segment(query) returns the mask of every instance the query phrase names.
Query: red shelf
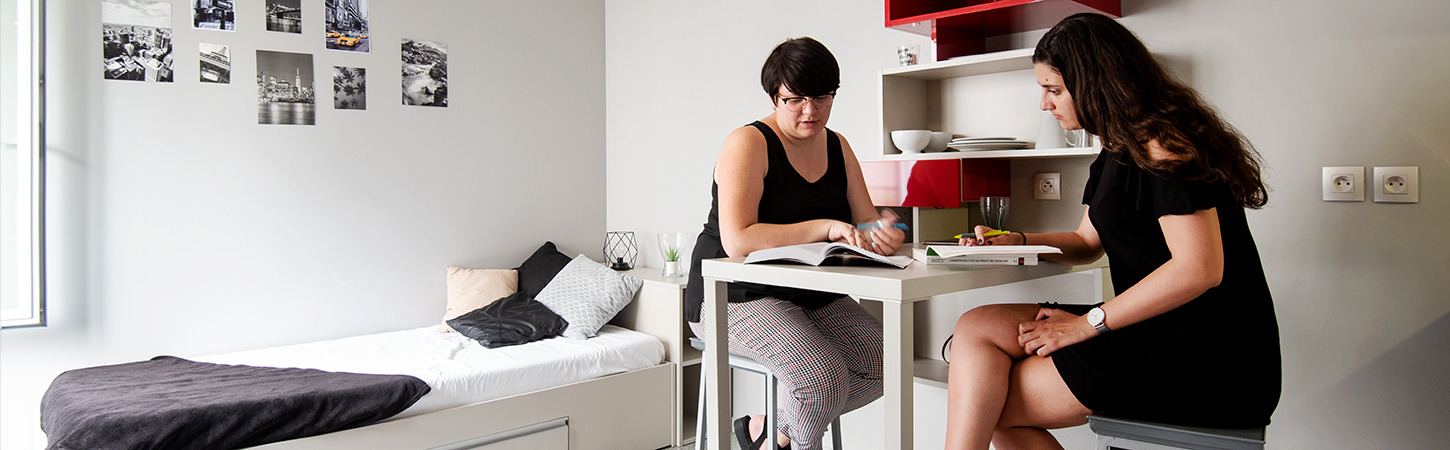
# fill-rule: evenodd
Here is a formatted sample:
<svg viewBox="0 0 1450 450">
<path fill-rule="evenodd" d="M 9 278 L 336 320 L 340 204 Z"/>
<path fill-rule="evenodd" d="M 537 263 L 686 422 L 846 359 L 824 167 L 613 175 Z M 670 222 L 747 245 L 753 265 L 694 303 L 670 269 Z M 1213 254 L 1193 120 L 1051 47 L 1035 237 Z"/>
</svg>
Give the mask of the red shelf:
<svg viewBox="0 0 1450 450">
<path fill-rule="evenodd" d="M 937 44 L 936 59 L 940 61 L 959 56 L 985 52 L 984 40 L 988 37 L 1026 31 L 1050 28 L 1063 18 L 1082 12 L 1092 12 L 1121 17 L 1121 0 L 1000 0 L 994 1 L 886 0 L 886 27 L 894 27 L 924 22 L 932 23 L 932 38 Z"/>
</svg>

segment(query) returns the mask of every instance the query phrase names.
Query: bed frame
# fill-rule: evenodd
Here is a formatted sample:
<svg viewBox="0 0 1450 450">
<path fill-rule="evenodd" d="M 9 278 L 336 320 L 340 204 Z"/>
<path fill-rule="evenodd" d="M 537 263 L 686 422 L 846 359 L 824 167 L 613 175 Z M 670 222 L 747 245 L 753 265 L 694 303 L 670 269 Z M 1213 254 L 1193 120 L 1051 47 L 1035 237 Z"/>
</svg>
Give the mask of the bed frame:
<svg viewBox="0 0 1450 450">
<path fill-rule="evenodd" d="M 675 441 L 674 425 L 679 406 L 676 356 L 668 353 L 666 362 L 656 366 L 503 398 L 387 421 L 363 427 L 256 447 L 271 450 L 350 450 L 362 448 L 410 449 L 478 449 L 499 450 L 570 449 L 575 450 L 658 449 L 672 446 Z M 680 347 L 682 338 L 680 318 L 659 311 L 677 311 L 680 307 L 679 295 L 668 289 L 641 289 L 635 300 L 610 323 L 659 337 L 667 349 Z"/>
</svg>

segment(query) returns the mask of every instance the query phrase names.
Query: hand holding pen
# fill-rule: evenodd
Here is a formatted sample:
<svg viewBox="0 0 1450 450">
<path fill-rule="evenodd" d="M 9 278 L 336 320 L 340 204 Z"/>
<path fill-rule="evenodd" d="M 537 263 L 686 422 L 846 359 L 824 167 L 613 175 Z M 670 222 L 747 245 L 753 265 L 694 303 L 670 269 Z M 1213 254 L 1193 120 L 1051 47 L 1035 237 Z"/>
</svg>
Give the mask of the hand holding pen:
<svg viewBox="0 0 1450 450">
<path fill-rule="evenodd" d="M 984 225 L 979 225 L 975 227 L 975 233 L 967 234 L 960 234 L 955 236 L 959 241 L 959 245 L 968 246 L 991 245 L 1025 245 L 1025 234 L 1003 230 L 995 230 Z M 1017 239 L 1012 237 L 1013 233 L 1022 237 L 1022 242 L 1018 242 Z"/>
<path fill-rule="evenodd" d="M 862 247 L 884 255 L 894 254 L 899 246 L 904 242 L 905 232 L 909 229 L 906 225 L 896 221 L 900 218 L 891 209 L 882 209 L 879 219 L 873 222 L 860 223 L 856 225 L 857 229 L 867 232 L 866 241 L 869 244 Z"/>
</svg>

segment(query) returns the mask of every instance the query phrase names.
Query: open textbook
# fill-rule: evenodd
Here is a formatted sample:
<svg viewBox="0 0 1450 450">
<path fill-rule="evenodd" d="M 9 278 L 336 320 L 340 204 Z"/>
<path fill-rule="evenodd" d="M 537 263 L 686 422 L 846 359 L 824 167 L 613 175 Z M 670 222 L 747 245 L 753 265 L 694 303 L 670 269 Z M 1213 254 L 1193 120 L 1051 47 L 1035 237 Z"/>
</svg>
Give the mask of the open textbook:
<svg viewBox="0 0 1450 450">
<path fill-rule="evenodd" d="M 865 260 L 874 261 L 900 268 L 905 268 L 914 260 L 908 256 L 887 256 L 876 253 L 857 246 L 836 242 L 820 242 L 794 245 L 758 250 L 749 254 L 743 262 L 747 264 L 774 261 L 790 261 L 817 266 L 821 265 L 830 259 L 859 260 Z"/>
<path fill-rule="evenodd" d="M 930 245 L 923 248 L 912 248 L 913 258 L 926 264 L 961 265 L 1037 265 L 1039 253 L 1057 254 L 1061 253 L 1060 249 L 1050 246 L 1030 245 L 955 246 L 951 245 Z"/>
</svg>

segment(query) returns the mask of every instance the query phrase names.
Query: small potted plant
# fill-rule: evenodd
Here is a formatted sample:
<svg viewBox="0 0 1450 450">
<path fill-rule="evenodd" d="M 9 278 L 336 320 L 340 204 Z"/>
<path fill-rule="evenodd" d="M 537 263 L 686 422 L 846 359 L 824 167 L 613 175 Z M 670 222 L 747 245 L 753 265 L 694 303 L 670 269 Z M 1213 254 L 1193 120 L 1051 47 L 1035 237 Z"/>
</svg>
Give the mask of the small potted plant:
<svg viewBox="0 0 1450 450">
<path fill-rule="evenodd" d="M 660 249 L 664 262 L 663 276 L 670 277 L 676 277 L 685 275 L 681 263 L 684 247 L 684 235 L 681 233 L 659 233 L 659 240 Z"/>
</svg>

